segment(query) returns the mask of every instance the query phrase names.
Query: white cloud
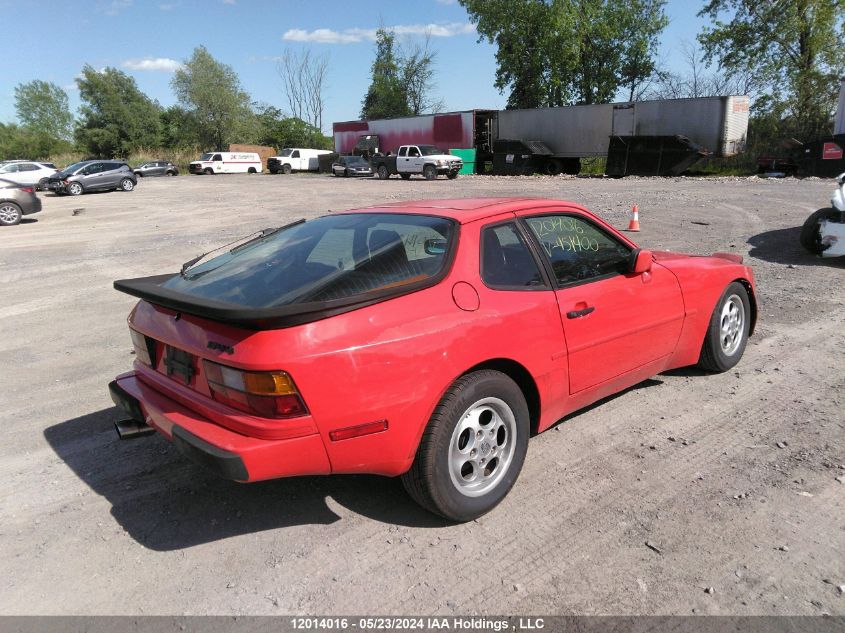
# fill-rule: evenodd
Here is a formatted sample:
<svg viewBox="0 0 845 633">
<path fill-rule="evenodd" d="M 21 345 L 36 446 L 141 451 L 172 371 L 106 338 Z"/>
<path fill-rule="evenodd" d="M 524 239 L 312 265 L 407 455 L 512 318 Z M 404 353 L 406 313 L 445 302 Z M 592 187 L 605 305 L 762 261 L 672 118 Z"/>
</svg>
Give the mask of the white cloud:
<svg viewBox="0 0 845 633">
<path fill-rule="evenodd" d="M 129 8 L 133 4 L 133 0 L 113 0 L 102 10 L 106 15 L 110 15 L 112 16 L 117 15 L 124 10 Z"/>
<path fill-rule="evenodd" d="M 290 29 L 283 34 L 282 39 L 287 41 L 308 42 L 322 44 L 349 44 L 376 40 L 377 29 L 350 28 L 339 31 L 323 28 L 310 31 L 299 29 Z M 476 29 L 475 24 L 453 22 L 444 24 L 427 24 L 397 25 L 385 28 L 392 31 L 398 35 L 423 35 L 428 33 L 436 37 L 450 37 L 459 35 L 475 33 Z"/>
<path fill-rule="evenodd" d="M 152 71 L 173 72 L 182 67 L 181 63 L 175 60 L 168 58 L 155 58 L 148 57 L 141 59 L 130 59 L 122 62 L 122 67 L 136 71 Z"/>
<path fill-rule="evenodd" d="M 437 3 L 443 5 L 452 5 L 457 4 L 457 0 L 436 0 Z"/>
</svg>

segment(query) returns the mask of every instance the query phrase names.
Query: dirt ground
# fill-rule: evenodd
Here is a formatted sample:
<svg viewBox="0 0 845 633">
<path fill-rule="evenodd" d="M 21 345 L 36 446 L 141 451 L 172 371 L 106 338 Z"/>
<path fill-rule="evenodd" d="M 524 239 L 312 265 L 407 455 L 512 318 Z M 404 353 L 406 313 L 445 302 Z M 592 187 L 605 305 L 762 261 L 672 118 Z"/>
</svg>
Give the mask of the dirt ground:
<svg viewBox="0 0 845 633">
<path fill-rule="evenodd" d="M 361 181 L 309 175 L 146 178 L 133 193 L 112 192 L 72 198 L 41 194 L 45 211 L 0 232 L 0 382 L 3 386 L 0 413 L 0 614 L 845 614 L 845 262 L 812 258 L 798 247 L 798 228 L 812 211 L 829 203 L 833 180 L 462 177 L 454 181 Z M 120 443 L 111 425 L 120 416 L 107 395 L 107 382 L 132 364 L 125 318 L 135 300 L 112 290 L 113 279 L 175 271 L 183 261 L 243 234 L 301 217 L 391 200 L 502 195 L 554 197 L 578 201 L 621 228 L 632 203 L 640 205 L 641 246 L 705 254 L 719 250 L 743 254 L 756 270 L 761 306 L 759 325 L 739 366 L 722 376 L 684 370 L 661 375 L 575 415 L 531 441 L 525 467 L 512 493 L 493 513 L 466 525 L 447 525 L 413 505 L 398 480 L 366 476 L 288 479 L 244 486 L 219 480 L 189 462 L 159 436 Z"/>
</svg>

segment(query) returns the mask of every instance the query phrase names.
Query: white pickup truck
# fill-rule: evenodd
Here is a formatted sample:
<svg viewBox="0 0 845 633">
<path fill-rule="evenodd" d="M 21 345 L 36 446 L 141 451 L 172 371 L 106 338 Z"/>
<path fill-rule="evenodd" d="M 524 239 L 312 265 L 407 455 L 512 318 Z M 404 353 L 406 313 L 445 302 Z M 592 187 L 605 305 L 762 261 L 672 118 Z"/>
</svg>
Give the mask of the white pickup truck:
<svg viewBox="0 0 845 633">
<path fill-rule="evenodd" d="M 429 180 L 435 179 L 440 174 L 446 175 L 450 179 L 456 178 L 463 165 L 462 160 L 458 157 L 445 153 L 441 150 L 431 145 L 402 145 L 396 154 L 374 155 L 370 161 L 373 170 L 380 179 L 386 179 L 394 174 L 398 174 L 404 179 L 408 179 L 414 174 L 420 174 Z"/>
</svg>

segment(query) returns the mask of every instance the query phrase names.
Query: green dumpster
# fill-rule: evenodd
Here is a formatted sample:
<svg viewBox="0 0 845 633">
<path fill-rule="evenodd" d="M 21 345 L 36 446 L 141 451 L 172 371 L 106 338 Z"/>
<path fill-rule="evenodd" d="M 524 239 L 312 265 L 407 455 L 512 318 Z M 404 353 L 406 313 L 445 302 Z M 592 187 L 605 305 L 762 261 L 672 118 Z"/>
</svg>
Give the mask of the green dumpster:
<svg viewBox="0 0 845 633">
<path fill-rule="evenodd" d="M 467 149 L 450 149 L 449 153 L 462 159 L 463 163 L 463 166 L 459 173 L 462 174 L 471 174 L 475 173 L 476 153 L 476 149 L 472 148 Z"/>
</svg>

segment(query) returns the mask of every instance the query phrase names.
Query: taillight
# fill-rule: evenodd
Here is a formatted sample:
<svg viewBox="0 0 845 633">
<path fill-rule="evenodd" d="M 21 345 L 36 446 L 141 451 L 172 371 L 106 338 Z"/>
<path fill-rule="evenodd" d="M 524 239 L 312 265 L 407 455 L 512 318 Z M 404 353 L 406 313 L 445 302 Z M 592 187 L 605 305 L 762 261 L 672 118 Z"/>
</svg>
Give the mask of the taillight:
<svg viewBox="0 0 845 633">
<path fill-rule="evenodd" d="M 30 193 L 34 193 L 34 188 L 32 187 L 20 187 L 20 188 L 23 192 Z"/>
<path fill-rule="evenodd" d="M 308 411 L 290 375 L 283 371 L 259 372 L 244 371 L 205 360 L 204 365 L 206 378 L 212 397 L 217 401 L 248 413 L 262 417 L 282 419 L 306 415 Z"/>
<path fill-rule="evenodd" d="M 136 357 L 139 361 L 148 366 L 155 367 L 155 340 L 142 334 L 134 329 L 130 328 L 130 333 Z"/>
</svg>

